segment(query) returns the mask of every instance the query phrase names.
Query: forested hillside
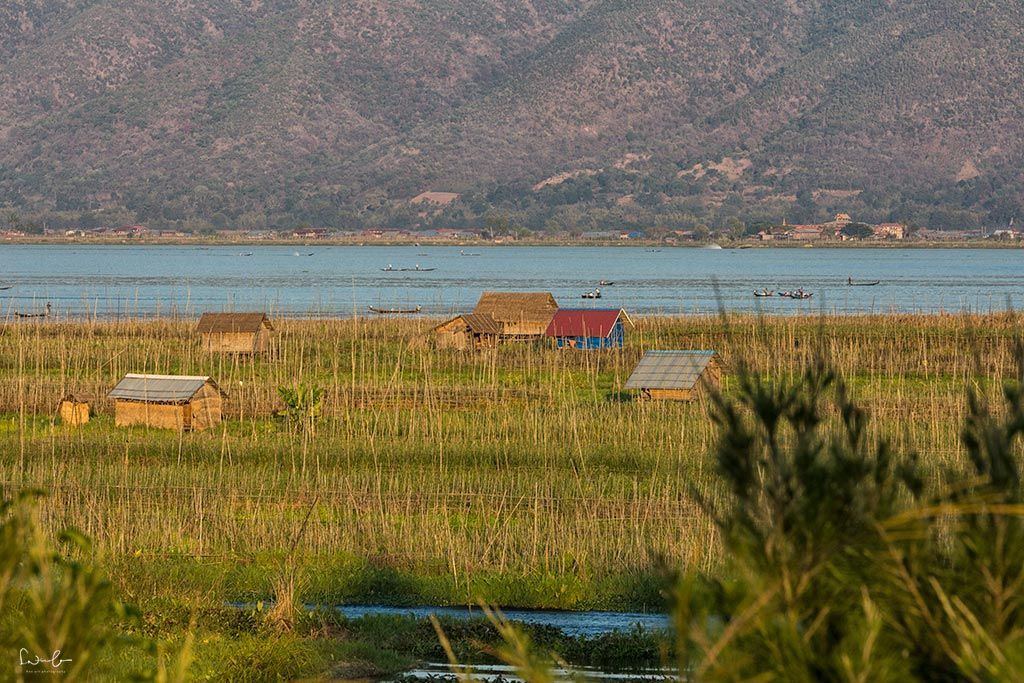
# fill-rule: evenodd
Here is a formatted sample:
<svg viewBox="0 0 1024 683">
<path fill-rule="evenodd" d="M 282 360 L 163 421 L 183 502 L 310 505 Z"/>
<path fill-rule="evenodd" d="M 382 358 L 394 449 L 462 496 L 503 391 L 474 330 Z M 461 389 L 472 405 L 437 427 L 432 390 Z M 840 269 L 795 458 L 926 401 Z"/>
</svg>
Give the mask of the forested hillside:
<svg viewBox="0 0 1024 683">
<path fill-rule="evenodd" d="M 56 223 L 140 222 L 188 228 L 289 226 L 464 225 L 496 220 L 541 229 L 583 230 L 627 225 L 681 227 L 775 220 L 806 221 L 843 209 L 865 220 L 902 220 L 941 227 L 1004 226 L 1024 205 L 1021 141 L 1024 137 L 1024 5 L 986 0 L 392 0 L 7 0 L 0 13 L 0 203 L 28 218 Z M 408 200 L 426 190 L 458 192 L 459 202 L 427 212 Z"/>
</svg>

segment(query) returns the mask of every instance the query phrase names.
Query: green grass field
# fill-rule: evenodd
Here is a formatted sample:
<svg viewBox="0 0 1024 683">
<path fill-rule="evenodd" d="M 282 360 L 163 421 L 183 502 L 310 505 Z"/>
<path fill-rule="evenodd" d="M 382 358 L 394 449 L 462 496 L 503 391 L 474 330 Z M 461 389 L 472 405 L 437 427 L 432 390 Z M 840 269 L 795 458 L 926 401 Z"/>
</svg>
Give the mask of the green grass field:
<svg viewBox="0 0 1024 683">
<path fill-rule="evenodd" d="M 917 448 L 935 473 L 957 461 L 965 391 L 972 382 L 991 392 L 1012 372 L 1011 342 L 1021 325 L 1009 315 L 640 319 L 622 351 L 573 352 L 519 344 L 477 353 L 433 349 L 427 341 L 430 321 L 277 321 L 276 351 L 268 358 L 250 361 L 201 353 L 191 320 L 10 324 L 0 329 L 0 480 L 6 493 L 29 486 L 50 492 L 41 510 L 45 528 L 77 527 L 93 539 L 97 562 L 109 572 L 122 596 L 148 614 L 218 608 L 226 602 L 270 600 L 294 542 L 301 601 L 317 603 L 465 604 L 480 600 L 507 606 L 578 609 L 662 609 L 663 583 L 659 562 L 714 571 L 720 556 L 714 527 L 696 510 L 691 491 L 715 497 L 717 485 L 710 456 L 716 433 L 704 404 L 637 402 L 619 389 L 645 348 L 715 348 L 725 361 L 725 392 L 734 385 L 729 370 L 743 363 L 768 376 L 783 378 L 800 372 L 819 351 L 831 358 L 872 414 L 871 428 Z M 115 427 L 106 393 L 125 372 L 210 374 L 227 390 L 226 419 L 218 428 L 199 433 Z M 274 414 L 283 408 L 276 389 L 299 382 L 324 388 L 323 414 L 312 433 L 295 428 Z M 69 392 L 92 403 L 95 417 L 81 429 L 64 426 L 55 418 L 58 400 Z"/>
</svg>

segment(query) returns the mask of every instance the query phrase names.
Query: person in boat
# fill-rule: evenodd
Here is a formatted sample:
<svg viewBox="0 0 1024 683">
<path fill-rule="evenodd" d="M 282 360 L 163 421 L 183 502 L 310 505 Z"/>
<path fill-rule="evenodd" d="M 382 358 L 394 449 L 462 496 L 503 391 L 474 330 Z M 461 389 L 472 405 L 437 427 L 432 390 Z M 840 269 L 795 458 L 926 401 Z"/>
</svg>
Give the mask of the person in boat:
<svg viewBox="0 0 1024 683">
<path fill-rule="evenodd" d="M 852 285 L 853 283 L 852 276 L 848 277 L 848 285 Z"/>
</svg>

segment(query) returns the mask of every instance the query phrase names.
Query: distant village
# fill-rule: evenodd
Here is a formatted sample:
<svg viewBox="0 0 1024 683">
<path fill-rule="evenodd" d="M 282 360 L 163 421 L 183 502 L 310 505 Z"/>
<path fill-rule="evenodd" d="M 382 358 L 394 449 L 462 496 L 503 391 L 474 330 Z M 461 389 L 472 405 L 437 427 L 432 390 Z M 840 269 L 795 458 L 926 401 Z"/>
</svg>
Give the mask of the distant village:
<svg viewBox="0 0 1024 683">
<path fill-rule="evenodd" d="M 903 223 L 868 224 L 855 221 L 849 214 L 839 213 L 830 221 L 817 224 L 789 224 L 785 221 L 778 226 L 762 226 L 755 232 L 748 231 L 740 235 L 728 230 L 716 231 L 705 228 L 674 230 L 658 227 L 647 229 L 600 230 L 581 232 L 536 232 L 523 228 L 495 232 L 486 228 L 397 229 L 385 227 L 357 230 L 304 227 L 282 230 L 248 230 L 226 229 L 200 232 L 154 229 L 142 224 L 98 227 L 87 229 L 47 229 L 32 231 L 21 229 L 0 229 L 0 239 L 11 241 L 78 241 L 121 242 L 138 241 L 176 243 L 193 241 L 204 242 L 297 242 L 328 241 L 351 244 L 436 243 L 547 243 L 556 244 L 579 243 L 626 243 L 630 241 L 669 244 L 703 243 L 724 241 L 783 244 L 790 243 L 889 242 L 959 242 L 979 240 L 1015 241 L 1024 239 L 1024 232 L 1011 227 L 995 230 L 941 230 L 911 227 Z"/>
</svg>

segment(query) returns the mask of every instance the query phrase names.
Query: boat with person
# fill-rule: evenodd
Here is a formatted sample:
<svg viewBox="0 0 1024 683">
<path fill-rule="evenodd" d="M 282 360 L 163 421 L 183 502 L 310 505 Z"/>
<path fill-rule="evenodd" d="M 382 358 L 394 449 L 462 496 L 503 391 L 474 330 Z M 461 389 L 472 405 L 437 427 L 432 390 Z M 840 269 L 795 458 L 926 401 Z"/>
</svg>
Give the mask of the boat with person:
<svg viewBox="0 0 1024 683">
<path fill-rule="evenodd" d="M 600 286 L 612 286 L 616 283 L 614 281 L 604 280 L 600 280 L 599 283 Z"/>
<path fill-rule="evenodd" d="M 775 294 L 774 290 L 768 290 L 767 288 L 763 288 L 761 291 L 756 290 L 752 293 L 756 297 L 771 297 Z"/>
<path fill-rule="evenodd" d="M 586 292 L 581 295 L 581 298 L 586 299 L 598 299 L 602 298 L 600 289 L 596 288 L 590 292 Z"/>
<path fill-rule="evenodd" d="M 15 311 L 15 315 L 19 318 L 25 319 L 32 318 L 43 318 L 48 317 L 51 313 L 51 303 L 47 301 L 44 311 L 40 313 L 26 313 Z"/>
</svg>

